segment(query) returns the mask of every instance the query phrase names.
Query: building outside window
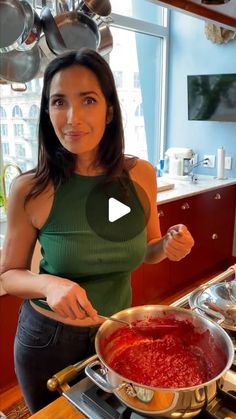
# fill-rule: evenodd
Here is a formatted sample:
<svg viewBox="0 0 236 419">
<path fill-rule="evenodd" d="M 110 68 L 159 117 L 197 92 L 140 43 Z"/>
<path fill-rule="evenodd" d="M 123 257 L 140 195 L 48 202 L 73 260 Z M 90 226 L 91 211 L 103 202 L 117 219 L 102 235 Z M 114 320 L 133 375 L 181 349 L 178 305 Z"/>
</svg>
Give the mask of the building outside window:
<svg viewBox="0 0 236 419">
<path fill-rule="evenodd" d="M 117 88 L 122 88 L 123 84 L 123 72 L 121 71 L 114 71 L 113 73 L 115 81 L 116 87 Z"/>
<path fill-rule="evenodd" d="M 19 137 L 19 136 L 23 136 L 24 132 L 23 124 L 14 124 L 14 136 Z"/>
<path fill-rule="evenodd" d="M 12 117 L 15 118 L 22 118 L 23 115 L 22 112 L 21 108 L 17 105 L 15 105 L 12 112 Z"/>
<path fill-rule="evenodd" d="M 39 107 L 37 105 L 33 104 L 34 105 L 31 105 L 29 112 L 29 118 L 35 119 L 39 117 Z"/>
<path fill-rule="evenodd" d="M 7 114 L 6 116 L 6 111 L 5 110 L 1 105 L 0 108 L 0 117 L 2 121 L 2 118 L 6 118 Z"/>
<path fill-rule="evenodd" d="M 9 143 L 3 142 L 2 145 L 3 155 L 8 155 L 10 154 Z"/>
<path fill-rule="evenodd" d="M 16 143 L 15 146 L 16 153 L 17 157 L 21 158 L 26 156 L 26 153 L 24 145 L 20 144 L 21 143 Z"/>
<path fill-rule="evenodd" d="M 0 133 L 1 137 L 5 137 L 8 136 L 8 128 L 7 124 L 0 124 Z"/>
<path fill-rule="evenodd" d="M 135 116 L 138 117 L 143 117 L 143 107 L 142 103 L 138 105 L 135 110 Z"/>
</svg>

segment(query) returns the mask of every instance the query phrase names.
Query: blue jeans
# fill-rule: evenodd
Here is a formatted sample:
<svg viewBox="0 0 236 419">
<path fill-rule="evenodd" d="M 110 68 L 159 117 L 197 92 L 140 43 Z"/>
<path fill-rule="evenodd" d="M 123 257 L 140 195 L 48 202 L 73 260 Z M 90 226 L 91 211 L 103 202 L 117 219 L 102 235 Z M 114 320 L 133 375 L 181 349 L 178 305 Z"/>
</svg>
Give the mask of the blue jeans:
<svg viewBox="0 0 236 419">
<path fill-rule="evenodd" d="M 59 396 L 59 392 L 50 392 L 47 388 L 47 380 L 59 371 L 69 365 L 73 364 L 90 356 L 95 353 L 94 342 L 95 337 L 98 327 L 77 327 L 64 324 L 49 318 L 34 310 L 28 300 L 25 300 L 21 307 L 14 345 L 14 353 L 15 369 L 18 381 L 27 405 L 31 413 L 35 413 L 54 400 Z"/>
</svg>

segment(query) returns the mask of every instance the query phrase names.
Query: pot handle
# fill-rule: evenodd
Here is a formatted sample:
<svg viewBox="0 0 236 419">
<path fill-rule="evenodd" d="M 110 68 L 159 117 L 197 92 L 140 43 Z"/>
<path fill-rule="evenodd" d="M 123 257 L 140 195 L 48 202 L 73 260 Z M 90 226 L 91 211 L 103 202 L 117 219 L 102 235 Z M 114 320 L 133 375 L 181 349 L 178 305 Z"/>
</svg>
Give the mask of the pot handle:
<svg viewBox="0 0 236 419">
<path fill-rule="evenodd" d="M 195 305 L 192 309 L 193 310 L 198 310 L 202 312 L 207 315 L 208 315 L 209 318 L 214 321 L 219 325 L 225 321 L 225 317 L 224 315 L 209 308 L 200 306 L 196 304 Z"/>
<path fill-rule="evenodd" d="M 41 13 L 41 18 L 43 30 L 45 34 L 46 39 L 48 46 L 52 52 L 56 55 L 58 55 L 66 51 L 67 49 L 66 45 L 61 34 L 59 29 L 49 8 L 50 7 L 44 6 Z"/>
<path fill-rule="evenodd" d="M 105 392 L 112 393 L 120 387 L 113 386 L 108 382 L 105 376 L 107 372 L 106 368 L 105 368 L 98 360 L 91 363 L 85 367 L 85 372 L 88 377 Z M 101 373 L 98 371 L 94 371 L 93 368 L 94 366 L 98 366 L 99 364 Z"/>
</svg>

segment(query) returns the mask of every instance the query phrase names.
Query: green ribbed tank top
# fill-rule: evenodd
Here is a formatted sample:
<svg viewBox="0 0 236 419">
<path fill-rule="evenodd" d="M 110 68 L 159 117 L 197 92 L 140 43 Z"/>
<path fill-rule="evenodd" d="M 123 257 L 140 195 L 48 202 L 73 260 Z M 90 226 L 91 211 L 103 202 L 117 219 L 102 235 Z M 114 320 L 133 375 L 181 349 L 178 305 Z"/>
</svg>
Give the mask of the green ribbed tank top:
<svg viewBox="0 0 236 419">
<path fill-rule="evenodd" d="M 96 187 L 100 191 L 96 195 L 94 205 L 94 219 L 96 223 L 96 217 L 100 209 L 100 203 L 105 192 L 104 183 L 105 175 L 93 176 L 85 176 L 74 174 L 65 184 L 61 185 L 55 193 L 52 208 L 46 222 L 39 232 L 38 239 L 41 246 L 42 259 L 40 263 L 40 273 L 46 273 L 59 276 L 73 280 L 86 290 L 87 295 L 92 304 L 97 310 L 99 314 L 107 316 L 129 307 L 131 303 L 131 292 L 130 275 L 143 261 L 146 249 L 146 232 L 145 228 L 134 237 L 129 240 L 120 238 L 119 241 L 105 239 L 96 234 L 88 222 L 86 205 L 90 192 Z M 129 182 L 128 191 L 136 201 L 137 206 L 141 206 L 132 182 Z M 143 212 L 137 212 L 135 223 L 139 225 L 143 220 Z M 44 304 L 33 298 L 34 303 L 45 308 Z M 125 228 L 129 229 L 129 222 Z M 126 230 L 123 237 L 127 237 Z"/>
</svg>

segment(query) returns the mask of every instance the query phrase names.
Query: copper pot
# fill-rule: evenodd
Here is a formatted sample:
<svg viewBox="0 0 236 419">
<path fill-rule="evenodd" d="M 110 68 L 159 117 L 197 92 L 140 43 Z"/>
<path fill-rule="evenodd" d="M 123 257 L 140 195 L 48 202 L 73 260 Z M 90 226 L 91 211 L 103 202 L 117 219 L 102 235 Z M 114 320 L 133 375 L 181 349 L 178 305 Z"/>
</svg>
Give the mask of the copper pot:
<svg viewBox="0 0 236 419">
<path fill-rule="evenodd" d="M 182 321 L 189 321 L 194 327 L 194 332 L 203 333 L 208 329 L 210 338 L 209 345 L 212 341 L 216 343 L 217 348 L 214 355 L 219 357 L 219 350 L 225 354 L 225 360 L 220 368 L 220 373 L 212 378 L 208 381 L 196 386 L 183 388 L 160 388 L 143 385 L 128 379 L 114 371 L 110 366 L 110 362 L 113 356 L 111 348 L 106 342 L 115 330 L 120 329 L 120 325 L 108 320 L 103 323 L 99 329 L 95 341 L 95 347 L 99 360 L 89 364 L 85 369 L 86 373 L 93 382 L 107 392 L 113 393 L 126 405 L 135 411 L 145 416 L 158 417 L 160 416 L 169 418 L 174 417 L 190 418 L 198 415 L 205 406 L 215 397 L 218 385 L 220 381 L 232 364 L 234 355 L 234 350 L 232 342 L 227 333 L 217 324 L 192 311 L 180 308 L 175 308 L 167 306 L 149 305 L 145 306 L 135 307 L 117 313 L 113 317 L 131 322 L 137 320 L 143 320 L 149 317 L 164 317 Z M 94 370 L 93 366 L 99 366 L 100 370 Z"/>
</svg>

